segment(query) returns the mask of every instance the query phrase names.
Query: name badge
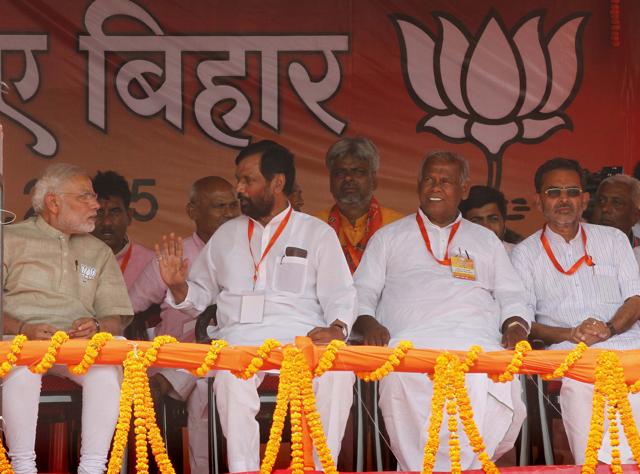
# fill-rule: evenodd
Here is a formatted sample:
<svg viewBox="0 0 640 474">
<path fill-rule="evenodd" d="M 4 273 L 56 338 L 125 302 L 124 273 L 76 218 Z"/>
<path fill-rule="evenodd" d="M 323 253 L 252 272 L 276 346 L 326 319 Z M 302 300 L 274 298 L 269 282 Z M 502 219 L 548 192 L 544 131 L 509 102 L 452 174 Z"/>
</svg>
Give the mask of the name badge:
<svg viewBox="0 0 640 474">
<path fill-rule="evenodd" d="M 467 258 L 460 256 L 452 256 L 451 259 L 451 268 L 453 276 L 456 278 L 475 281 L 476 280 L 475 267 L 474 262 L 471 258 Z"/>
<path fill-rule="evenodd" d="M 265 293 L 250 293 L 241 296 L 241 306 L 240 323 L 244 324 L 251 323 L 258 323 L 262 322 L 264 309 Z"/>
</svg>

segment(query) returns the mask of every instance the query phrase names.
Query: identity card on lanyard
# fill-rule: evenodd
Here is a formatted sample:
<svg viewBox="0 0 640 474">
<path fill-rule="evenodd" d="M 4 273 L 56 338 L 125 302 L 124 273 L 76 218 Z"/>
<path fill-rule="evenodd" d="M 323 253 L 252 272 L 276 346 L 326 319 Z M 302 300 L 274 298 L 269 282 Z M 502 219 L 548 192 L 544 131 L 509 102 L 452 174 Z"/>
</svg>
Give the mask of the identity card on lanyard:
<svg viewBox="0 0 640 474">
<path fill-rule="evenodd" d="M 433 253 L 428 234 L 419 213 L 416 213 L 416 217 L 417 223 L 425 243 L 428 253 L 441 265 L 446 266 L 450 266 L 453 276 L 456 278 L 468 280 L 475 280 L 476 278 L 474 261 L 469 256 L 465 257 L 461 255 L 459 256 L 449 257 L 449 247 L 460 226 L 460 221 L 453 225 L 450 232 L 444 257 L 442 260 L 437 259 Z"/>
<path fill-rule="evenodd" d="M 265 295 L 264 291 L 256 291 L 255 286 L 260 270 L 260 266 L 284 230 L 290 218 L 292 211 L 292 207 L 290 207 L 288 212 L 277 228 L 267 245 L 259 261 L 256 263 L 251 246 L 251 241 L 254 230 L 254 224 L 253 220 L 249 219 L 248 224 L 248 242 L 254 268 L 253 279 L 253 291 L 247 293 L 242 295 L 240 321 L 242 323 L 261 323 L 264 313 Z"/>
</svg>

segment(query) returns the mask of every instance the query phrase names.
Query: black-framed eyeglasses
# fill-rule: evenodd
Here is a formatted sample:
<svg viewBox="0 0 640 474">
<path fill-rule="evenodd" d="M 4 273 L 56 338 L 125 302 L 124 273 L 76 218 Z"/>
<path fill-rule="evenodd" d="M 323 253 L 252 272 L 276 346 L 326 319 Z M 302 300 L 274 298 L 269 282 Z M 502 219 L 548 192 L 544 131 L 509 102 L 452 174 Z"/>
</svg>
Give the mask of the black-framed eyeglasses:
<svg viewBox="0 0 640 474">
<path fill-rule="evenodd" d="M 563 192 L 565 193 L 567 197 L 573 198 L 578 197 L 582 194 L 583 190 L 579 187 L 567 187 L 565 188 L 553 187 L 545 190 L 544 193 L 547 197 L 552 198 L 556 198 L 560 197 Z"/>
</svg>

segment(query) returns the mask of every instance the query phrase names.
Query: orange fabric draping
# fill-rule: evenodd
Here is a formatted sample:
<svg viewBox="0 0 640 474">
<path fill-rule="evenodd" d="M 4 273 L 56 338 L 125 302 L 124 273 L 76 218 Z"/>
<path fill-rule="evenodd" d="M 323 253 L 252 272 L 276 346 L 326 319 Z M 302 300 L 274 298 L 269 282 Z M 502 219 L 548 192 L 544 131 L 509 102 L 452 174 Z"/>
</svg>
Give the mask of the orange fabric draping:
<svg viewBox="0 0 640 474">
<path fill-rule="evenodd" d="M 365 346 L 347 346 L 339 350 L 332 370 L 371 371 L 383 364 L 392 351 L 393 348 Z M 209 346 L 189 343 L 166 344 L 161 348 L 154 366 L 191 369 L 197 368 L 205 357 Z M 529 374 L 543 374 L 550 373 L 562 363 L 569 351 L 548 351 L 531 351 L 526 354 L 520 373 Z M 258 347 L 231 346 L 223 349 L 214 365 L 214 369 L 233 370 L 244 369 L 257 354 Z M 140 350 L 147 350 L 152 342 L 140 341 L 113 340 L 108 342 L 96 360 L 98 364 L 121 364 L 129 351 L 136 347 Z M 430 349 L 410 349 L 405 358 L 395 370 L 402 372 L 432 372 L 438 354 L 443 351 Z M 513 357 L 513 350 L 482 353 L 470 371 L 492 374 L 501 374 Z M 593 382 L 597 355 L 603 351 L 589 348 L 567 373 L 567 376 L 584 382 Z M 87 340 L 70 340 L 61 347 L 56 363 L 61 364 L 76 364 L 81 360 L 87 344 Z M 640 349 L 631 351 L 617 351 L 624 369 L 627 383 L 632 383 L 640 379 Z M 50 341 L 30 341 L 25 343 L 18 360 L 18 365 L 29 365 L 38 361 L 46 351 Z M 314 346 L 308 338 L 301 337 L 296 339 L 296 344 L 304 353 L 313 370 L 325 349 L 323 346 Z M 265 361 L 262 370 L 279 368 L 282 361 L 282 350 L 276 348 Z M 4 360 L 11 344 L 9 341 L 0 342 L 0 360 Z M 465 352 L 451 351 L 463 357 Z"/>
</svg>

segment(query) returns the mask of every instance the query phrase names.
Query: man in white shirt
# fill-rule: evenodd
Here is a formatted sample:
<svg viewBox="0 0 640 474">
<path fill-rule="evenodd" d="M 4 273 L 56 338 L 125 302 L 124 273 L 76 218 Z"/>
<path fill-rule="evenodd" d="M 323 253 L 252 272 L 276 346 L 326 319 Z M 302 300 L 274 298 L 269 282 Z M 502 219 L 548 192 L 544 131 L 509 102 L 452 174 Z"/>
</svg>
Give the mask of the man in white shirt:
<svg viewBox="0 0 640 474">
<path fill-rule="evenodd" d="M 640 280 L 638 267 L 627 236 L 616 228 L 582 223 L 581 216 L 588 203 L 589 194 L 583 191 L 582 170 L 577 161 L 563 158 L 556 158 L 544 163 L 535 174 L 536 204 L 545 217 L 545 226 L 515 247 L 512 253 L 512 260 L 525 286 L 528 304 L 535 313 L 535 321 L 532 325 L 532 336 L 542 340 L 552 349 L 572 349 L 580 341 L 596 348 L 621 349 L 640 349 L 640 327 L 637 322 L 640 312 Z M 560 400 L 564 424 L 576 465 L 584 463 L 593 394 L 593 385 L 563 378 Z M 611 460 L 609 438 L 606 432 L 598 458 L 608 464 Z M 622 430 L 620 431 L 622 463 L 634 462 Z M 630 400 L 637 420 L 640 413 L 640 395 L 631 395 Z"/>
<path fill-rule="evenodd" d="M 190 373 L 185 370 L 166 369 L 152 369 L 151 386 L 159 395 L 169 394 L 173 397 L 187 402 L 189 442 L 189 456 L 191 474 L 207 474 L 209 468 L 207 438 L 208 432 L 207 413 L 208 401 L 206 379 L 197 379 Z M 186 208 L 186 213 L 196 226 L 195 232 L 183 240 L 183 255 L 193 262 L 213 234 L 222 224 L 239 215 L 239 205 L 232 185 L 222 177 L 208 176 L 199 179 L 193 183 Z M 136 313 L 146 310 L 152 305 L 161 303 L 160 322 L 154 329 L 155 335 L 172 335 L 182 342 L 196 342 L 195 334 L 196 314 L 188 314 L 173 308 L 164 301 L 168 289 L 161 277 L 158 263 L 155 258 L 141 273 L 130 292 L 131 302 Z"/>
<path fill-rule="evenodd" d="M 307 335 L 317 344 L 327 343 L 334 339 L 345 339 L 354 318 L 356 295 L 351 276 L 335 232 L 320 220 L 293 210 L 287 199 L 295 179 L 293 156 L 287 149 L 272 141 L 260 141 L 242 150 L 236 160 L 237 191 L 243 215 L 222 225 L 210 240 L 188 271 L 188 262 L 181 258 L 181 242 L 170 237 L 164 241 L 163 250 L 158 249 L 162 277 L 170 290 L 166 300 L 178 309 L 201 311 L 213 303 L 217 304 L 217 337 L 235 345 L 259 346 L 266 338 L 274 338 L 283 343 L 291 343 L 298 335 Z M 257 389 L 263 378 L 261 373 L 246 382 L 225 371 L 217 371 L 214 388 L 223 431 L 227 439 L 229 468 L 231 472 L 254 471 L 259 468 L 259 430 L 255 417 L 259 409 Z M 332 454 L 337 460 L 344 429 L 352 402 L 353 373 L 348 372 L 330 372 L 313 381 L 319 412 Z"/>
<path fill-rule="evenodd" d="M 597 191 L 592 217 L 590 223 L 611 226 L 620 229 L 628 238 L 633 249 L 636 260 L 640 262 L 640 237 L 633 234 L 633 226 L 640 218 L 640 180 L 627 175 L 619 174 L 604 179 L 600 184 Z"/>
<path fill-rule="evenodd" d="M 427 156 L 421 168 L 418 184 L 419 208 L 417 212 L 380 229 L 370 241 L 354 277 L 358 295 L 358 318 L 354 330 L 360 329 L 368 343 L 396 345 L 400 340 L 411 340 L 419 348 L 465 350 L 477 343 L 486 351 L 513 348 L 516 342 L 527 338 L 531 316 L 524 303 L 524 289 L 501 242 L 492 231 L 463 219 L 458 210 L 459 203 L 469 192 L 469 168 L 465 159 L 451 152 L 436 152 Z M 393 373 L 380 381 L 380 406 L 391 441 L 391 447 L 402 471 L 418 471 L 422 468 L 423 450 L 428 434 L 429 411 L 433 384 L 424 374 Z M 468 374 L 466 380 L 477 424 L 490 457 L 496 458 L 512 447 L 525 415 L 517 382 L 496 385 L 484 374 Z M 449 471 L 448 430 L 444 422 L 434 470 Z M 460 433 L 462 469 L 477 469 L 481 466 L 464 433 Z"/>
</svg>

